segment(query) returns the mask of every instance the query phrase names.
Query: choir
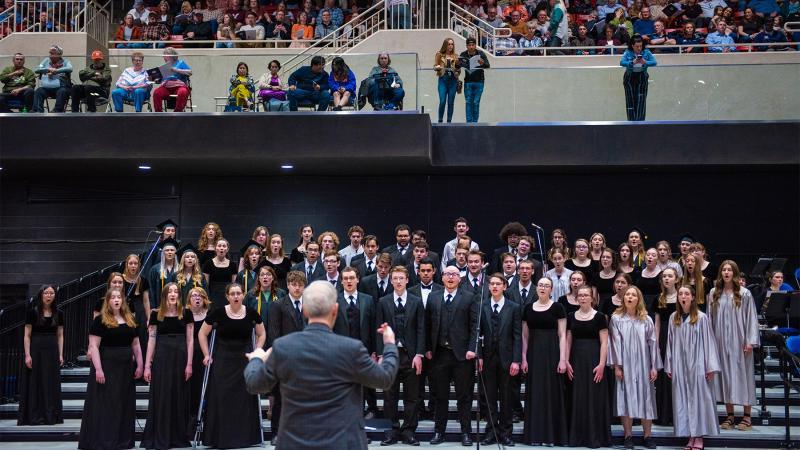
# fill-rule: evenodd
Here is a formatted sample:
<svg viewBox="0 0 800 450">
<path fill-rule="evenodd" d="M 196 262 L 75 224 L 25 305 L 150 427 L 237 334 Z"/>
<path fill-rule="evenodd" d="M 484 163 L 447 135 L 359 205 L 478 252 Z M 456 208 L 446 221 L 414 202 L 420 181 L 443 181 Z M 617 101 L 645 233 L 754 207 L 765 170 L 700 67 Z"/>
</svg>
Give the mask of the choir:
<svg viewBox="0 0 800 450">
<path fill-rule="evenodd" d="M 688 235 L 681 238 L 679 259 L 672 261 L 666 241 L 649 249 L 644 232 L 635 228 L 615 252 L 600 232 L 569 245 L 563 229 L 553 231 L 545 262 L 535 259 L 535 245 L 518 222 L 504 226 L 505 246 L 495 250 L 490 262 L 495 273 L 485 274 L 484 255 L 458 225 L 444 269 L 420 232 L 398 225 L 395 243 L 379 251 L 377 239 L 356 225 L 348 230 L 349 243 L 340 251 L 338 235 L 327 230 L 315 238 L 311 225 L 300 226 L 298 245 L 285 253 L 282 238 L 260 226 L 240 252 L 239 265 L 229 254 L 230 246 L 217 223 L 206 224 L 197 245 L 180 245 L 173 233 L 162 240 L 153 265 L 146 260 L 144 274 L 139 277 L 140 257 L 127 255 L 123 271 L 110 276 L 106 294 L 96 306 L 89 334 L 90 374 L 78 448 L 130 448 L 134 446 L 135 380 L 143 376 L 151 389 L 142 448 L 188 447 L 202 407 L 202 442 L 214 448 L 243 447 L 262 442 L 259 398 L 247 392 L 241 376 L 246 362 L 242 355 L 256 347 L 269 348 L 274 340 L 305 327 L 302 300 L 304 287 L 313 280 L 328 280 L 338 292 L 339 312 L 333 332 L 360 340 L 373 356 L 382 354 L 382 339 L 375 336 L 379 324 L 388 323 L 396 334 L 401 365 L 393 387 L 384 392 L 383 415 L 393 424 L 380 445 L 419 444 L 415 434 L 420 416 L 433 409 L 434 445 L 445 441 L 450 385 L 454 384 L 462 445 L 472 445 L 472 393 L 477 380 L 486 424 L 481 443 L 513 445 L 512 428 L 521 405 L 524 444 L 600 447 L 611 445 L 611 416 L 621 417 L 625 448 L 633 448 L 633 419 L 641 419 L 644 447 L 654 448 L 651 431 L 653 421 L 674 426 L 676 436 L 688 436 L 687 448 L 703 449 L 703 437 L 717 435 L 721 429 L 751 430 L 750 410 L 755 400 L 753 348 L 760 345 L 755 305 L 751 292 L 739 284 L 742 276 L 735 261 L 724 261 L 715 275 L 704 246 Z M 62 363 L 64 320 L 55 303 L 55 287 L 43 286 L 26 318 L 19 425 L 62 423 L 58 369 Z M 280 385 L 272 391 L 272 431 L 275 436 L 282 419 Z M 378 414 L 375 392 L 365 388 L 366 415 Z M 729 416 L 718 424 L 715 403 L 724 402 Z M 733 405 L 744 405 L 744 416 L 736 422 Z M 425 384 L 431 397 L 425 407 Z"/>
</svg>

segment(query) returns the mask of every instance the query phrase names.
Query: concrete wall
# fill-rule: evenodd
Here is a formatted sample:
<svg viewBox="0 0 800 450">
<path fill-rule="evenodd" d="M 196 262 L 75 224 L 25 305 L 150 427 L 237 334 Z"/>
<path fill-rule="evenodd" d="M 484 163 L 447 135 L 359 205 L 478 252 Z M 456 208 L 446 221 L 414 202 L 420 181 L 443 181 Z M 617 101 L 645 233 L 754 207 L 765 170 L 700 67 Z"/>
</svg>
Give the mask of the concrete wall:
<svg viewBox="0 0 800 450">
<path fill-rule="evenodd" d="M 6 65 L 5 57 L 20 52 L 26 55 L 47 55 L 50 45 L 57 44 L 63 48 L 66 55 L 73 55 L 90 54 L 92 50 L 87 50 L 89 47 L 87 43 L 89 39 L 87 33 L 53 33 L 28 32 L 24 33 L 14 33 L 0 40 L 0 60 Z"/>
</svg>

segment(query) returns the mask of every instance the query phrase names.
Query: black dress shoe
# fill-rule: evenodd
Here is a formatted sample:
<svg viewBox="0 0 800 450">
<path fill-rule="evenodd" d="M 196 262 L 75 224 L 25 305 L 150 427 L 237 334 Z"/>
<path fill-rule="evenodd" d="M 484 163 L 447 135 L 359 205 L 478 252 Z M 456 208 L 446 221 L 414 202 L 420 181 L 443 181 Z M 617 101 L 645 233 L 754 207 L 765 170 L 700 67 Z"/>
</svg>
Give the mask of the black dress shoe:
<svg viewBox="0 0 800 450">
<path fill-rule="evenodd" d="M 491 445 L 495 443 L 496 441 L 494 434 L 487 434 L 481 442 L 482 445 Z"/>
<path fill-rule="evenodd" d="M 624 448 L 629 449 L 633 449 L 634 447 L 633 439 L 632 436 L 626 436 L 625 438 L 624 436 L 624 440 L 623 444 Z"/>
<path fill-rule="evenodd" d="M 414 446 L 420 446 L 420 442 L 413 436 L 408 436 L 403 439 L 403 443 L 407 445 Z"/>
<path fill-rule="evenodd" d="M 473 442 L 471 438 L 469 433 L 462 433 L 462 437 L 461 442 L 462 446 L 472 446 Z"/>
<path fill-rule="evenodd" d="M 653 438 L 648 436 L 643 439 L 643 446 L 647 448 L 648 449 L 656 449 L 657 447 L 655 443 L 652 439 Z"/>
<path fill-rule="evenodd" d="M 431 445 L 437 445 L 442 443 L 445 442 L 445 438 L 443 433 L 440 433 L 436 432 L 430 442 Z"/>
<path fill-rule="evenodd" d="M 394 433 L 395 432 L 386 432 L 385 435 L 385 439 L 379 444 L 382 446 L 387 446 L 392 445 L 398 442 L 397 437 Z"/>
<path fill-rule="evenodd" d="M 523 421 L 523 415 L 518 413 L 513 414 L 512 422 L 514 423 L 518 423 Z"/>
<path fill-rule="evenodd" d="M 501 439 L 501 444 L 504 446 L 508 447 L 515 446 L 515 444 L 513 440 L 509 437 L 507 436 Z"/>
<path fill-rule="evenodd" d="M 271 445 L 276 447 L 278 444 L 278 437 L 276 436 L 274 437 L 273 437 L 270 443 Z"/>
</svg>

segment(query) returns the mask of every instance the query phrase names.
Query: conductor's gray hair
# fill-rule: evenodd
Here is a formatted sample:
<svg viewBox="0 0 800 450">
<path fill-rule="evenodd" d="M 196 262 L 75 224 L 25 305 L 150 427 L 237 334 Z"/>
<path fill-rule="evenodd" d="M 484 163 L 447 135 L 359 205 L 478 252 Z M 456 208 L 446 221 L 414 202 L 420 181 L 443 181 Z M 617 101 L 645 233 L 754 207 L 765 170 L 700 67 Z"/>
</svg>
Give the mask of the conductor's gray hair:
<svg viewBox="0 0 800 450">
<path fill-rule="evenodd" d="M 321 279 L 310 284 L 303 292 L 303 309 L 306 313 L 309 319 L 325 317 L 329 315 L 335 304 L 337 295 L 335 288 L 328 282 Z"/>
</svg>

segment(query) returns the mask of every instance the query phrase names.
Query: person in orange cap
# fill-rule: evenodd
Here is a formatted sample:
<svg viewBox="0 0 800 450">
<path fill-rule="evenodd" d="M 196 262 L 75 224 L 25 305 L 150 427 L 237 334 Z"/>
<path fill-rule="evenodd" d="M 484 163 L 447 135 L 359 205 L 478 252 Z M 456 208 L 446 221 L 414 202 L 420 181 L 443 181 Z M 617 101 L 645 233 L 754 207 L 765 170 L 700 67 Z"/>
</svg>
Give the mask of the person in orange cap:
<svg viewBox="0 0 800 450">
<path fill-rule="evenodd" d="M 92 63 L 79 72 L 79 78 L 82 84 L 76 84 L 72 86 L 71 97 L 72 113 L 80 112 L 80 106 L 81 100 L 85 100 L 88 112 L 96 112 L 96 100 L 99 98 L 108 99 L 111 81 L 111 70 L 105 62 L 103 53 L 99 50 L 94 50 L 91 55 Z"/>
</svg>

